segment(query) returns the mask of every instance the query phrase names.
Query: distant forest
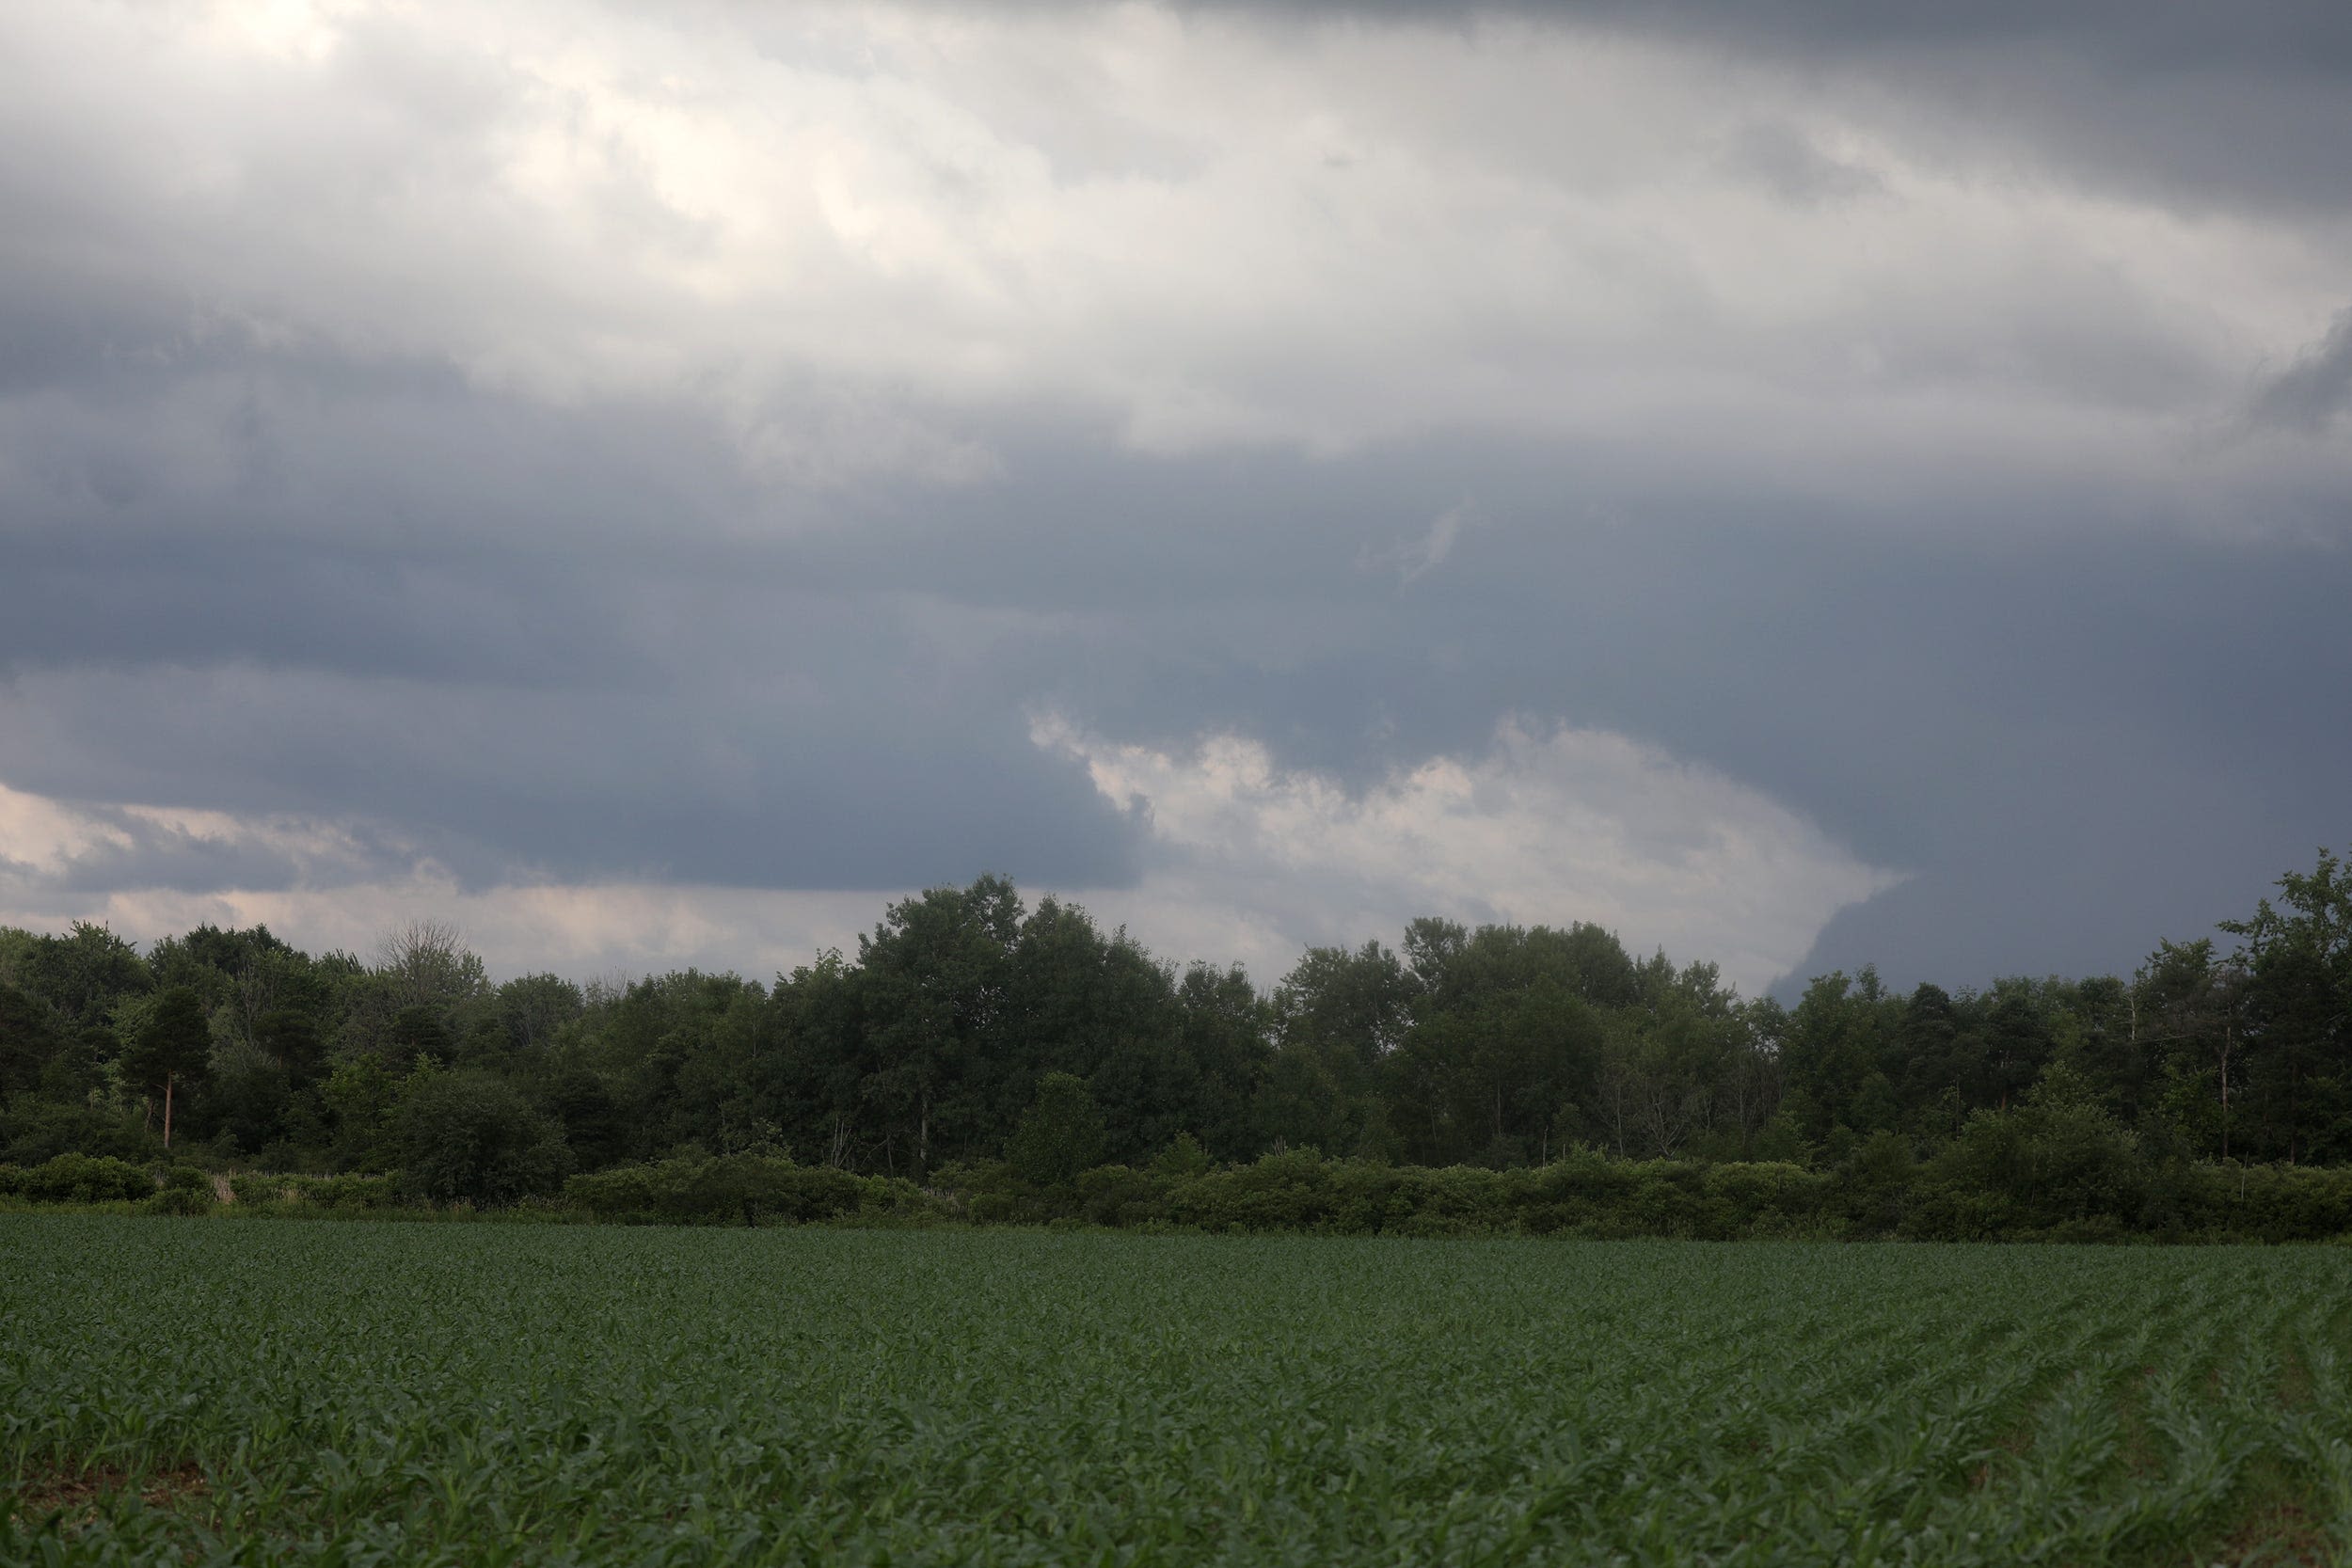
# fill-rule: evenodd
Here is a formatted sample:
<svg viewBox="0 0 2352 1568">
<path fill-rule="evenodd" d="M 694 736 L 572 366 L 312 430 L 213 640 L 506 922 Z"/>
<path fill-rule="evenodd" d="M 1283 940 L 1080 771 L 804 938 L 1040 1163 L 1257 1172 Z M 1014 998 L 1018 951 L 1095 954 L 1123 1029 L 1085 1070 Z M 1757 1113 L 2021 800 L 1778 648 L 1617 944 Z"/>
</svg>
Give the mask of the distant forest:
<svg viewBox="0 0 2352 1568">
<path fill-rule="evenodd" d="M 1890 991 L 1871 970 L 1815 978 L 1795 1006 L 1736 995 L 1711 964 L 1633 955 L 1608 930 L 1412 922 L 1396 945 L 1311 949 L 1267 992 L 1236 969 L 1175 967 L 1054 897 L 1032 904 L 993 876 L 895 903 L 852 955 L 831 952 L 772 983 L 687 970 L 619 985 L 532 974 L 497 984 L 449 927 L 409 925 L 370 957 L 300 952 L 263 929 L 199 928 L 141 950 L 103 927 L 79 924 L 61 936 L 0 927 L 0 1161 L 26 1166 L 62 1153 L 179 1159 L 310 1174 L 422 1168 L 459 1144 L 523 1191 L 626 1163 L 753 1153 L 920 1181 L 946 1166 L 1002 1160 L 1042 1103 L 1083 1138 L 1075 1162 L 1144 1165 L 1176 1145 L 1224 1164 L 1297 1149 L 1396 1164 L 1518 1167 L 1598 1152 L 1623 1160 L 1781 1161 L 1830 1170 L 1874 1140 L 1926 1160 L 1984 1122 L 2061 1103 L 2153 1161 L 2352 1164 L 2352 876 L 2328 852 L 2214 939 L 2164 942 L 2131 977 L 2010 978 L 1979 990 Z"/>
</svg>

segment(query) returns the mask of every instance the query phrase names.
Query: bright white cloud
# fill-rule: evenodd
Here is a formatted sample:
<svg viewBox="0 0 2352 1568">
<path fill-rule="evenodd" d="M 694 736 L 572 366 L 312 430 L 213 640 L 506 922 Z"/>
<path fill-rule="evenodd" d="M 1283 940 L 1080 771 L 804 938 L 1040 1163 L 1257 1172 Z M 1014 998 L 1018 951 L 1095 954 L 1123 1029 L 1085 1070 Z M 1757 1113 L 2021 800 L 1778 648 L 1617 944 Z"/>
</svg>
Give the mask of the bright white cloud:
<svg viewBox="0 0 2352 1568">
<path fill-rule="evenodd" d="M 1688 51 L 1491 18 L 1471 28 L 1299 22 L 1142 7 L 992 9 L 815 4 L 768 11 L 352 3 L 18 9 L 0 19 L 14 182 L 58 214 L 94 277 L 163 288 L 205 321 L 352 351 L 453 363 L 481 385 L 551 402 L 651 398 L 696 404 L 734 434 L 752 477 L 792 485 L 842 485 L 877 471 L 968 483 L 998 471 L 988 429 L 1044 415 L 1102 425 L 1148 452 L 1264 443 L 1327 452 L 1444 431 L 1667 443 L 1788 479 L 1834 456 L 1851 474 L 1873 453 L 1964 476 L 1988 454 L 2122 476 L 2178 462 L 2181 430 L 2312 339 L 2352 285 L 2338 229 L 2173 211 L 2012 172 L 1997 180 L 1866 92 Z"/>
<path fill-rule="evenodd" d="M 1602 924 L 1640 952 L 1661 945 L 1679 959 L 1707 958 L 1753 993 L 1798 963 L 1835 911 L 1896 884 L 1898 875 L 1862 863 L 1796 815 L 1740 784 L 1606 731 L 1505 722 L 1484 757 L 1436 757 L 1355 794 L 1319 774 L 1278 768 L 1263 744 L 1219 736 L 1183 754 L 1106 741 L 1048 716 L 1036 723 L 1033 739 L 1083 760 L 1103 795 L 1146 816 L 1157 854 L 1139 889 L 1080 894 L 1087 905 L 1162 951 L 1247 961 L 1263 984 L 1277 979 L 1304 945 L 1394 939 L 1408 919 L 1432 912 L 1477 923 Z"/>
</svg>

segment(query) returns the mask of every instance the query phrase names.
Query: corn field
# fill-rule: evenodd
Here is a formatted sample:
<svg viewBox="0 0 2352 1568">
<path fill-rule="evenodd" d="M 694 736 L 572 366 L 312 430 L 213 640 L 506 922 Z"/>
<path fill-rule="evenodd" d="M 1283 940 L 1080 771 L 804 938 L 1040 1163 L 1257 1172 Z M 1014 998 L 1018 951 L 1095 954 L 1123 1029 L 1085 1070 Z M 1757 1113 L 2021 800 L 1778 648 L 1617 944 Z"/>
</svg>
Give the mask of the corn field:
<svg viewBox="0 0 2352 1568">
<path fill-rule="evenodd" d="M 33 1563 L 2073 1564 L 2335 1561 L 2352 1532 L 2352 1252 L 2331 1249 L 1980 1247 L 1141 1236 L 1083 1232 L 637 1229 L 11 1214 L 0 1219 L 0 1561 Z"/>
</svg>

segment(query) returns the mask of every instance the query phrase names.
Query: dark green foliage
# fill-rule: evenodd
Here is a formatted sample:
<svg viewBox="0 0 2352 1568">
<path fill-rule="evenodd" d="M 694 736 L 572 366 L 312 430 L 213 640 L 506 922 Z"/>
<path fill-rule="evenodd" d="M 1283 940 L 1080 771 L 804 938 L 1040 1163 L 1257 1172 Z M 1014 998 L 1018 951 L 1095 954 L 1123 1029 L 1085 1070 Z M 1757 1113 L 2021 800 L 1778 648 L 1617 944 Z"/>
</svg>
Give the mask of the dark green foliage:
<svg viewBox="0 0 2352 1568">
<path fill-rule="evenodd" d="M 2247 1057 L 2248 1135 L 2274 1159 L 2330 1161 L 2352 1159 L 2352 874 L 2335 855 L 2323 850 L 2312 873 L 2289 873 L 2279 881 L 2280 902 L 2261 901 L 2253 917 L 2222 925 L 2244 942 L 2236 962 Z"/>
<path fill-rule="evenodd" d="M 553 1085 L 547 1099 L 550 1109 L 562 1123 L 566 1142 L 580 1164 L 588 1169 L 601 1168 L 623 1158 L 628 1143 L 620 1107 L 599 1076 L 577 1068 L 562 1076 Z"/>
<path fill-rule="evenodd" d="M 215 1205 L 211 1191 L 167 1185 L 143 1205 L 147 1212 L 165 1215 L 188 1216 L 208 1214 L 214 1212 Z"/>
<path fill-rule="evenodd" d="M 426 1074 L 405 1085 L 390 1118 L 388 1144 L 407 1193 L 429 1201 L 500 1205 L 557 1190 L 573 1164 L 559 1125 L 507 1083 L 484 1072 L 461 1070 Z"/>
<path fill-rule="evenodd" d="M 1214 1162 L 1207 1149 L 1187 1132 L 1180 1132 L 1152 1162 L 1152 1169 L 1170 1179 L 1199 1176 L 1213 1168 Z"/>
<path fill-rule="evenodd" d="M 519 977 L 498 988 L 495 1019 L 515 1050 L 527 1053 L 545 1051 L 554 1043 L 564 1028 L 579 1020 L 586 1008 L 581 988 L 550 973 Z"/>
<path fill-rule="evenodd" d="M 566 1202 L 605 1218 L 693 1224 L 805 1223 L 837 1218 L 867 1208 L 885 1212 L 919 1207 L 919 1196 L 908 1183 L 856 1177 L 837 1169 L 802 1167 L 786 1158 L 747 1154 L 706 1159 L 686 1158 L 574 1176 L 564 1185 Z"/>
<path fill-rule="evenodd" d="M 1039 1186 L 1064 1186 L 1101 1160 L 1105 1143 L 1103 1117 L 1085 1083 L 1071 1073 L 1048 1073 L 1040 1083 L 1036 1098 L 1022 1118 L 1008 1147 L 1009 1163 L 1027 1180 Z"/>
<path fill-rule="evenodd" d="M 316 1077 L 322 1069 L 324 1045 L 314 1018 L 310 1014 L 291 1008 L 277 1008 L 257 1017 L 253 1040 L 260 1050 L 276 1061 L 293 1082 L 306 1083 Z"/>
<path fill-rule="evenodd" d="M 248 1152 L 262 1149 L 278 1136 L 294 1101 L 294 1075 L 278 1061 L 257 1047 L 240 1045 L 215 1056 L 216 1065 L 202 1109 L 204 1125 L 228 1148 Z"/>
<path fill-rule="evenodd" d="M 88 1105 L 103 1097 L 109 1081 L 109 1067 L 120 1054 L 119 1043 L 109 1031 L 92 1026 L 63 1041 L 42 1066 L 36 1091 L 41 1098 L 57 1103 Z"/>
<path fill-rule="evenodd" d="M 133 1086 L 160 1100 L 168 1087 L 186 1087 L 202 1079 L 209 1067 L 212 1046 L 210 1023 L 199 993 L 193 987 L 177 986 L 159 992 L 128 1043 L 123 1061 L 124 1074 Z"/>
<path fill-rule="evenodd" d="M 242 1208 L 295 1210 L 319 1209 L 355 1212 L 378 1211 L 394 1207 L 400 1202 L 397 1175 L 317 1177 L 242 1174 L 229 1178 L 233 1201 Z"/>
<path fill-rule="evenodd" d="M 212 1178 L 199 1167 L 184 1164 L 175 1164 L 165 1170 L 158 1180 L 159 1190 L 169 1191 L 177 1190 L 210 1195 L 213 1191 Z"/>
<path fill-rule="evenodd" d="M 151 972 L 130 943 L 103 926 L 76 921 L 65 936 L 40 935 L 32 937 L 11 974 L 1 976 L 52 1008 L 68 1028 L 97 1022 L 120 999 L 145 993 L 154 985 Z"/>
<path fill-rule="evenodd" d="M 396 1071 L 405 1071 L 423 1059 L 448 1065 L 455 1054 L 454 1040 L 441 1012 L 433 1006 L 419 1005 L 404 1008 L 393 1018 L 382 1053 L 388 1065 Z"/>
<path fill-rule="evenodd" d="M 1798 1164 L 1831 1180 L 1839 1195 L 1810 1220 L 1854 1235 L 2203 1234 L 2233 1225 L 2200 1196 L 2212 1169 L 2352 1161 L 2352 880 L 2328 854 L 2230 928 L 2239 944 L 2164 943 L 2131 978 L 2003 979 L 1982 990 L 1888 990 L 1871 970 L 1817 977 L 1794 1007 L 1740 998 L 1709 965 L 1632 956 L 1608 930 L 1411 923 L 1399 945 L 1314 948 L 1263 994 L 1237 970 L 1176 969 L 1055 897 L 1030 904 L 998 877 L 895 903 L 851 958 L 833 952 L 769 985 L 691 970 L 585 990 L 543 974 L 494 986 L 449 928 L 420 922 L 386 941 L 379 962 L 300 953 L 267 932 L 202 927 L 140 956 L 101 927 L 55 937 L 0 929 L 0 1156 L 28 1166 L 68 1151 L 151 1159 L 171 1087 L 179 1147 L 218 1165 L 406 1174 L 409 1194 L 491 1203 L 549 1190 L 556 1172 L 751 1154 L 949 1189 L 980 1220 L 1167 1215 L 1160 1184 L 1281 1154 L 1344 1163 L 1350 1183 L 1393 1166 L 1408 1218 L 1428 1182 L 1407 1171 L 1545 1172 L 1590 1154 L 1653 1171 Z M 1638 1227 L 1696 1211 L 1679 1175 L 1604 1224 Z M 1195 1140 L 1178 1170 L 1166 1154 L 1182 1133 Z"/>
<path fill-rule="evenodd" d="M 40 1083 L 44 1070 L 65 1043 L 48 1007 L 24 991 L 0 982 L 0 1097 L 36 1087 Z"/>
<path fill-rule="evenodd" d="M 18 1097 L 0 1119 L 7 1140 L 0 1156 L 21 1164 L 34 1164 L 66 1153 L 78 1153 L 142 1162 L 160 1148 L 160 1140 L 146 1129 L 135 1110 L 120 1110 L 76 1101 L 68 1102 Z"/>
<path fill-rule="evenodd" d="M 13 1173 L 0 1179 L 0 1192 L 36 1201 L 86 1203 L 144 1198 L 157 1191 L 155 1180 L 142 1167 L 113 1158 L 66 1152 L 30 1168 L 8 1166 L 0 1170 Z"/>
</svg>

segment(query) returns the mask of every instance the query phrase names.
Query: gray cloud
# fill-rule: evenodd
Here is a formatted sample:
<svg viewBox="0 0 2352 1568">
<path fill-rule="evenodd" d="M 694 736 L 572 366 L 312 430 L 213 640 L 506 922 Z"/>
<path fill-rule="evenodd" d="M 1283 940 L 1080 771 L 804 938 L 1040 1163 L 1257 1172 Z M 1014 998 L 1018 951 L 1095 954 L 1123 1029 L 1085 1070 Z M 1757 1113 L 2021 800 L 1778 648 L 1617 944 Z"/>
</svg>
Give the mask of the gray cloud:
<svg viewBox="0 0 2352 1568">
<path fill-rule="evenodd" d="M 1762 122 L 1745 127 L 1726 147 L 1724 162 L 1738 176 L 1752 179 L 1786 200 L 1806 204 L 1848 200 L 1884 193 L 1884 182 L 1868 168 L 1826 154 L 1803 132 L 1779 123 Z"/>
<path fill-rule="evenodd" d="M 2061 178 L 2150 193 L 2198 207 L 2341 208 L 2352 196 L 2352 166 L 2340 154 L 2352 135 L 2352 14 L 2329 0 L 2253 0 L 2234 6 L 2098 0 L 2084 4 L 1882 5 L 1848 0 L 1448 0 L 1433 5 L 1392 0 L 1210 0 L 1201 12 L 1317 19 L 1351 17 L 1470 32 L 1502 22 L 1532 22 L 1716 53 L 1738 71 L 1762 63 L 1796 72 L 1829 101 L 1867 103 L 1919 139 L 1976 166 L 1988 178 Z"/>
<path fill-rule="evenodd" d="M 532 73 L 528 16 L 496 39 L 375 20 L 309 65 L 221 48 L 119 84 L 72 34 L 0 111 L 0 784 L 72 804 L 97 838 L 29 871 L 47 896 L 377 885 L 425 860 L 467 890 L 623 880 L 756 890 L 893 890 L 1000 868 L 1039 885 L 1136 890 L 1172 851 L 1030 731 L 1037 713 L 1174 756 L 1212 733 L 1262 744 L 1275 766 L 1366 792 L 1433 757 L 1482 757 L 1506 715 L 1631 736 L 1802 817 L 1841 851 L 1910 879 L 1832 919 L 1797 973 L 1879 958 L 1898 979 L 2127 966 L 2162 936 L 2197 933 L 2343 830 L 2345 541 L 2347 466 L 2328 442 L 2190 440 L 2244 407 L 2252 368 L 2352 293 L 2336 211 L 2352 129 L 2338 11 L 2278 9 L 2267 30 L 2196 8 L 1922 11 L 1800 6 L 1520 8 L 1451 17 L 1446 50 L 1375 6 L 1306 52 L 1279 32 L 1324 9 L 1119 16 L 1121 49 L 1057 51 L 1068 17 L 996 38 L 996 21 L 832 64 L 777 16 L 749 52 L 721 20 L 647 30 L 618 86 Z M 2343 322 L 2252 395 L 2260 422 L 2319 432 L 2352 397 L 2352 326 Z M 1205 945 L 1239 858 L 1201 853 L 1185 886 Z M 1628 843 L 1664 864 L 1705 840 L 1704 823 L 1645 818 Z M 1540 15 L 1607 46 L 1481 42 Z M 1339 921 L 1343 875 L 1288 897 Z M 792 67 L 794 94 L 729 73 Z M 656 103 L 664 70 L 708 90 Z M 124 806 L 227 816 L 235 831 Z M 887 115 L 858 95 L 895 71 Z"/>
<path fill-rule="evenodd" d="M 2352 405 L 2352 309 L 2339 314 L 2329 331 L 2292 365 L 2261 382 L 2250 401 L 2249 413 L 2254 422 L 2313 435 L 2325 429 Z"/>
</svg>

